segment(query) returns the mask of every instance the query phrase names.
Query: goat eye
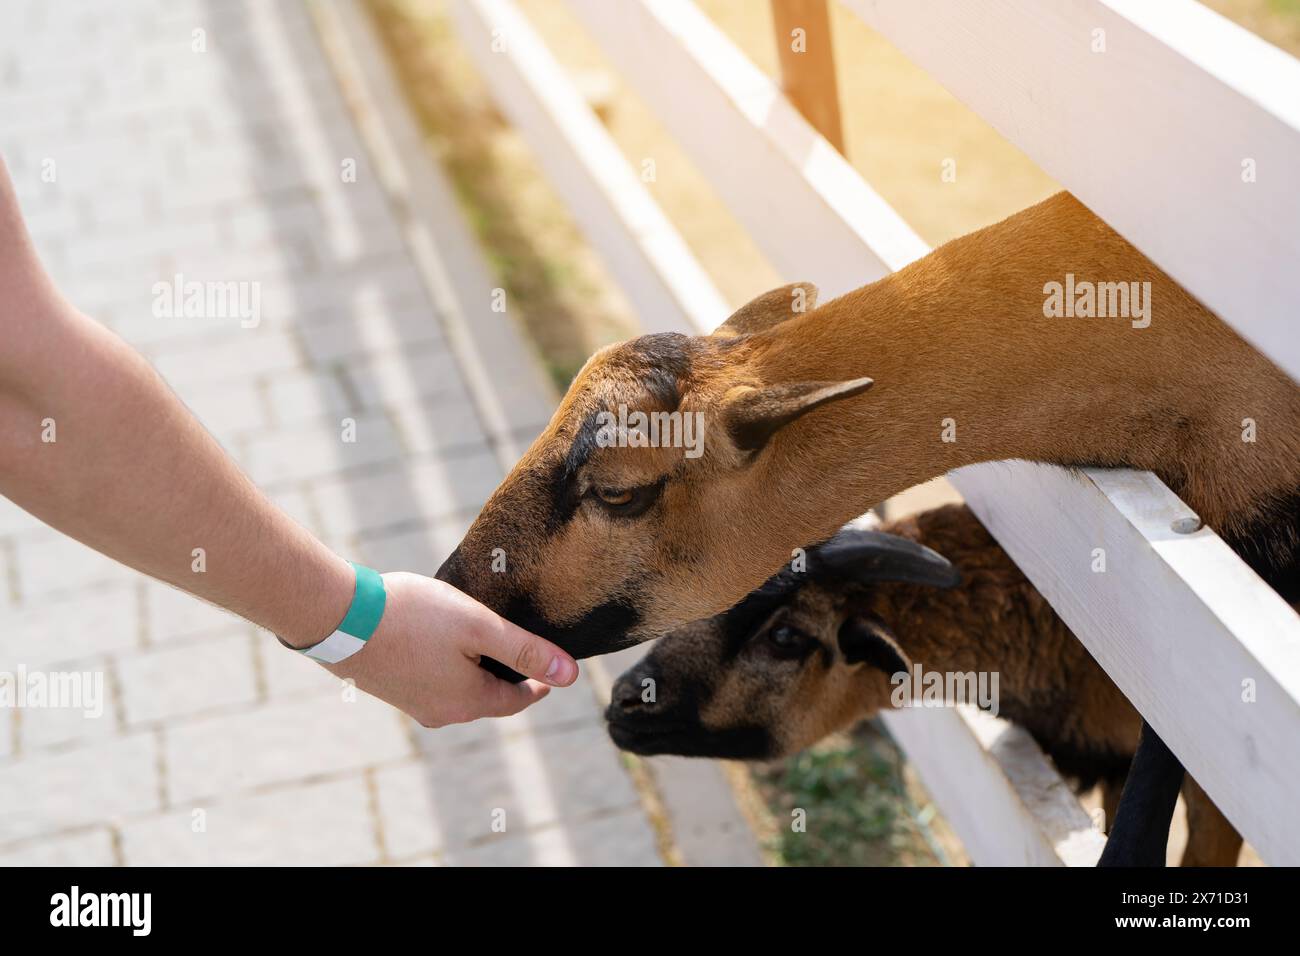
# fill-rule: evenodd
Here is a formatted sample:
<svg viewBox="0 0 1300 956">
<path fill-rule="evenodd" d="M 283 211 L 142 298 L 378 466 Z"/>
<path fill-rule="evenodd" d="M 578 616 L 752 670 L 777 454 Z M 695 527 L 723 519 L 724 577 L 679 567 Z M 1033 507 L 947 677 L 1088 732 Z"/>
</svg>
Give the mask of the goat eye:
<svg viewBox="0 0 1300 956">
<path fill-rule="evenodd" d="M 595 486 L 588 492 L 609 515 L 621 518 L 635 518 L 645 513 L 654 505 L 663 489 L 665 481 L 661 479 L 653 484 L 627 489 L 614 489 Z"/>
<path fill-rule="evenodd" d="M 598 488 L 594 489 L 595 495 L 605 504 L 614 507 L 619 507 L 628 505 L 633 501 L 634 495 L 633 490 L 607 489 Z"/>
<path fill-rule="evenodd" d="M 783 624 L 771 629 L 768 633 L 768 642 L 774 652 L 781 656 L 791 657 L 800 655 L 809 645 L 811 638 L 804 632 L 788 625 Z"/>
</svg>

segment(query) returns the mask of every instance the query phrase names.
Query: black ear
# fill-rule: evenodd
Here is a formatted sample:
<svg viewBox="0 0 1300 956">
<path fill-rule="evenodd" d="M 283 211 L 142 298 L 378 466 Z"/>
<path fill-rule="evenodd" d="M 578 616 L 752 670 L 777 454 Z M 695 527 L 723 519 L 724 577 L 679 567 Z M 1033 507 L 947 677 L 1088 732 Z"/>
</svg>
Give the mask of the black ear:
<svg viewBox="0 0 1300 956">
<path fill-rule="evenodd" d="M 872 615 L 863 616 L 853 615 L 844 621 L 838 632 L 838 643 L 846 661 L 851 664 L 864 664 L 878 669 L 889 676 L 910 670 L 910 661 L 885 623 Z"/>
<path fill-rule="evenodd" d="M 946 588 L 960 584 L 961 574 L 946 558 L 929 548 L 907 538 L 879 531 L 846 527 L 829 540 L 810 552 L 810 561 L 818 569 L 858 581 L 894 581 Z"/>
</svg>

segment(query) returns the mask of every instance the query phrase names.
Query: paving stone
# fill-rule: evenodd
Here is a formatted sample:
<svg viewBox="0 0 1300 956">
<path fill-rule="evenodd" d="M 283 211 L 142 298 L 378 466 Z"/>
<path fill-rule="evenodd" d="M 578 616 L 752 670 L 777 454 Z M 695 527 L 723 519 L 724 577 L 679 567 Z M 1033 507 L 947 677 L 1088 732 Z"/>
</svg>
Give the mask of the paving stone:
<svg viewBox="0 0 1300 956">
<path fill-rule="evenodd" d="M 19 592 L 24 602 L 31 602 L 57 593 L 64 594 L 99 584 L 128 582 L 138 578 L 137 573 L 71 538 L 53 532 L 39 537 L 25 537 L 14 541 L 18 565 Z"/>
<path fill-rule="evenodd" d="M 6 809 L 0 816 L 0 846 L 24 838 L 80 826 L 116 821 L 128 815 L 146 813 L 159 808 L 158 754 L 153 734 L 137 734 L 81 746 L 65 752 L 43 752 L 0 764 L 0 805 Z"/>
<path fill-rule="evenodd" d="M 336 193 L 326 197 L 322 205 L 327 211 L 319 228 L 309 231 L 309 237 L 317 262 L 326 268 L 377 253 L 405 254 L 406 248 L 401 231 L 387 214 L 378 219 L 370 219 L 363 214 L 367 206 L 354 203 L 352 194 L 368 191 L 366 187 L 358 184 L 347 184 L 350 188 L 347 195 Z M 372 174 L 364 165 L 364 156 L 349 156 L 356 161 L 358 180 L 373 182 Z"/>
<path fill-rule="evenodd" d="M 327 425 L 311 424 L 273 429 L 248 440 L 243 458 L 246 470 L 259 486 L 317 478 L 360 467 L 401 458 L 402 449 L 392 424 L 383 416 L 359 414 L 343 416 Z M 349 419 L 355 426 L 345 428 L 343 418 Z M 346 431 L 354 440 L 344 441 Z"/>
<path fill-rule="evenodd" d="M 119 733 L 116 702 L 116 685 L 109 670 L 107 660 L 101 657 L 60 664 L 53 668 L 28 669 L 12 673 L 26 680 L 30 692 L 34 680 L 40 679 L 50 694 L 42 705 L 30 702 L 17 712 L 20 753 L 29 754 L 41 749 L 70 743 L 83 744 L 106 739 Z"/>
<path fill-rule="evenodd" d="M 441 346 L 445 341 L 441 327 L 425 296 L 419 295 L 413 304 L 385 302 L 349 313 L 342 309 L 331 310 L 327 319 L 301 323 L 300 336 L 306 352 L 315 364 L 324 365 L 350 359 L 356 356 L 415 346 Z"/>
<path fill-rule="evenodd" d="M 80 591 L 61 600 L 39 602 L 6 615 L 5 627 L 0 628 L 0 670 L 11 670 L 20 663 L 32 668 L 39 668 L 134 648 L 140 645 L 139 601 L 134 582 Z"/>
<path fill-rule="evenodd" d="M 375 778 L 388 853 L 393 858 L 440 850 L 446 845 L 439 814 L 426 782 L 437 777 L 439 760 L 454 761 L 469 752 L 477 752 L 476 760 L 486 760 L 503 742 L 515 737 L 536 740 L 550 762 L 545 736 L 572 730 L 580 723 L 604 733 L 604 725 L 588 679 L 583 675 L 570 688 L 553 690 L 543 701 L 512 717 L 494 721 L 482 720 L 434 729 L 413 727 L 418 749 L 435 760 L 432 764 L 416 761 L 375 772 Z"/>
<path fill-rule="evenodd" d="M 387 310 L 414 301 L 427 301 L 427 293 L 407 256 L 387 254 L 335 268 L 306 282 L 293 273 L 261 275 L 261 304 L 264 316 L 288 315 L 310 324 L 313 316 L 327 317 L 342 314 L 366 315 L 378 310 Z"/>
<path fill-rule="evenodd" d="M 385 849 L 390 859 L 405 859 L 431 854 L 442 849 L 445 843 L 436 809 L 428 786 L 429 768 L 423 761 L 411 761 L 400 765 L 375 771 L 374 778 Z"/>
<path fill-rule="evenodd" d="M 113 316 L 112 330 L 137 348 L 152 354 L 175 353 L 179 350 L 200 348 L 206 344 L 221 345 L 231 335 L 253 331 L 241 327 L 239 318 L 227 316 L 186 316 L 154 315 L 153 284 L 118 289 L 116 298 L 109 295 L 84 308 L 94 309 L 101 322 L 105 313 Z M 186 392 L 195 392 L 195 382 L 174 376 L 169 382 L 186 398 Z M 263 309 L 257 330 L 269 332 L 284 331 L 284 327 L 277 328 Z M 204 392 L 217 391 L 210 383 L 201 380 L 196 384 Z M 153 281 L 172 281 L 171 275 Z"/>
<path fill-rule="evenodd" d="M 471 519 L 466 514 L 407 531 L 381 534 L 359 540 L 357 560 L 369 566 L 384 570 L 403 570 L 432 576 L 458 544 L 468 529 Z"/>
<path fill-rule="evenodd" d="M 326 479 L 312 483 L 310 492 L 328 536 L 337 537 L 391 527 L 419 520 L 437 521 L 468 512 L 477 512 L 503 476 L 494 454 L 485 445 L 452 458 L 409 460 L 385 468 L 378 472 Z"/>
<path fill-rule="evenodd" d="M 379 854 L 366 784 L 360 773 L 341 780 L 290 786 L 252 795 L 196 803 L 170 813 L 125 824 L 122 830 L 123 857 L 128 865 L 155 866 L 343 866 L 377 863 Z"/>
<path fill-rule="evenodd" d="M 6 498 L 0 496 L 0 537 L 29 532 L 45 527 L 42 522 Z"/>
<path fill-rule="evenodd" d="M 256 328 L 241 328 L 237 324 L 222 335 L 220 341 L 205 344 L 203 348 L 159 354 L 154 361 L 158 370 L 168 381 L 183 382 L 186 389 L 201 383 L 211 383 L 232 379 L 246 379 L 255 375 L 289 370 L 301 367 L 302 363 L 295 340 L 284 332 L 266 331 Z"/>
<path fill-rule="evenodd" d="M 290 230 L 317 238 L 322 251 L 336 250 L 344 254 L 356 255 L 365 239 L 380 235 L 387 239 L 395 230 L 388 211 L 382 202 L 352 202 L 359 189 L 336 195 L 336 202 L 326 203 L 319 194 L 308 192 L 294 193 L 272 203 L 241 206 L 220 222 L 224 240 L 240 245 L 258 244 L 276 240 Z M 358 174 L 369 172 L 364 157 L 356 157 Z M 265 162 L 263 157 L 254 155 L 247 157 L 256 162 Z"/>
<path fill-rule="evenodd" d="M 161 222 L 149 229 L 126 233 L 120 232 L 102 234 L 79 232 L 70 237 L 63 251 L 63 263 L 69 270 L 80 270 L 125 262 L 160 261 L 179 245 L 216 244 L 219 238 L 215 222 L 191 219 L 169 223 Z M 97 161 L 111 161 L 109 157 L 91 155 L 105 151 L 102 143 L 95 143 L 83 159 L 87 165 Z M 60 158 L 60 168 L 70 165 L 70 158 L 65 155 Z M 154 281 L 169 281 L 172 276 L 157 276 Z"/>
<path fill-rule="evenodd" d="M 124 714 L 127 725 L 164 721 L 238 704 L 252 704 L 257 698 L 253 636 L 241 628 L 238 632 L 197 639 L 119 656 L 116 669 L 121 688 Z"/>
<path fill-rule="evenodd" d="M 256 642 L 256 648 L 261 673 L 264 677 L 268 696 L 273 701 L 306 691 L 338 693 L 342 686 L 342 681 L 313 660 L 284 647 L 270 634 L 259 630 Z"/>
<path fill-rule="evenodd" d="M 0 867 L 16 866 L 27 867 L 103 867 L 114 866 L 117 862 L 110 830 L 102 827 L 97 827 L 88 831 L 30 839 L 0 852 Z"/>
<path fill-rule="evenodd" d="M 309 777 L 343 772 L 410 756 L 412 749 L 404 718 L 398 711 L 360 692 L 349 703 L 337 692 L 258 707 L 239 713 L 199 719 L 164 729 L 169 796 L 174 804 Z"/>
<path fill-rule="evenodd" d="M 17 725 L 15 718 L 16 709 L 9 707 L 0 707 L 0 760 L 11 755 L 15 752 Z"/>
<path fill-rule="evenodd" d="M 477 748 L 427 763 L 431 807 L 440 822 L 442 839 L 447 847 L 461 847 L 561 822 L 566 824 L 602 812 L 640 805 L 638 798 L 619 762 L 616 750 L 601 727 L 593 723 L 543 736 L 517 736 L 492 740 Z M 503 818 L 505 833 L 494 832 L 493 825 Z"/>
<path fill-rule="evenodd" d="M 580 677 L 569 688 L 554 688 L 542 701 L 513 716 L 496 720 L 482 720 L 431 729 L 416 727 L 413 731 L 417 747 L 421 753 L 433 757 L 448 757 L 472 748 L 494 745 L 497 741 L 519 735 L 544 734 L 570 729 L 581 722 L 604 728 L 603 705 L 598 702 L 590 680 L 580 663 Z"/>
<path fill-rule="evenodd" d="M 313 370 L 281 373 L 266 377 L 264 388 L 268 407 L 276 425 L 287 426 L 327 419 L 337 420 L 349 415 L 355 416 L 359 410 L 355 407 L 336 376 L 326 371 Z"/>
<path fill-rule="evenodd" d="M 150 643 L 161 643 L 174 639 L 250 627 L 235 615 L 207 603 L 165 583 L 149 580 L 145 586 L 146 630 Z"/>
<path fill-rule="evenodd" d="M 402 406 L 445 397 L 467 402 L 467 392 L 458 370 L 454 356 L 446 348 L 435 346 L 417 351 L 406 351 L 366 357 L 345 364 L 345 373 L 365 407 Z"/>
<path fill-rule="evenodd" d="M 10 549 L 13 545 L 12 541 L 0 537 L 0 610 L 6 611 L 6 616 L 11 610 L 16 608 L 18 597 L 16 590 L 18 577 L 17 570 L 10 558 Z M 0 631 L 0 655 L 2 655 L 4 646 L 3 635 Z"/>
<path fill-rule="evenodd" d="M 230 437 L 264 429 L 271 424 L 256 386 L 253 382 L 229 382 L 217 386 L 200 389 L 186 387 L 180 397 L 205 427 L 219 439 L 224 441 Z"/>
<path fill-rule="evenodd" d="M 485 439 L 483 426 L 477 410 L 468 398 L 446 398 L 437 401 L 402 405 L 394 408 L 390 411 L 407 447 L 414 454 L 451 456 L 480 445 Z"/>
<path fill-rule="evenodd" d="M 447 865 L 468 866 L 584 866 L 607 867 L 662 866 L 651 831 L 639 807 L 633 807 L 608 816 L 569 824 L 555 824 L 531 832 L 492 839 L 477 846 L 449 850 L 445 861 Z"/>
</svg>

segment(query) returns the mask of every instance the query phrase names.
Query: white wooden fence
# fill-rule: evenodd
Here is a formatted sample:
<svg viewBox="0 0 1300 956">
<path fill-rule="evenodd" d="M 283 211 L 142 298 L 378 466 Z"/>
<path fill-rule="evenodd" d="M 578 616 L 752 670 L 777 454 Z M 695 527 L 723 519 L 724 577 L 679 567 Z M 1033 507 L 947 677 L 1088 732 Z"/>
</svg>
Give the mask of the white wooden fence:
<svg viewBox="0 0 1300 956">
<path fill-rule="evenodd" d="M 845 0 L 846 5 L 948 88 L 1294 377 L 1300 378 L 1296 266 L 1300 257 L 1300 63 L 1189 0 L 980 0 Z M 1179 533 L 1191 511 L 1149 472 L 1088 471 L 1083 480 L 1059 469 L 1014 462 L 964 468 L 950 476 L 979 517 L 1261 856 L 1274 864 L 1300 864 L 1300 618 L 1208 529 Z M 771 263 L 789 279 L 814 280 L 828 298 L 872 281 L 927 253 L 928 247 L 690 0 L 568 0 L 617 68 L 689 155 Z M 538 160 L 650 330 L 710 331 L 729 311 L 712 283 L 512 0 L 452 0 L 458 28 L 504 112 L 531 142 Z M 890 714 L 890 726 L 977 864 L 1094 864 L 1103 840 L 1023 730 L 959 707 Z M 1105 541 L 1109 572 L 1091 572 L 1091 549 Z M 1253 703 L 1242 700 L 1246 681 L 1254 683 Z M 1106 54 L 1092 52 L 1103 30 Z"/>
</svg>

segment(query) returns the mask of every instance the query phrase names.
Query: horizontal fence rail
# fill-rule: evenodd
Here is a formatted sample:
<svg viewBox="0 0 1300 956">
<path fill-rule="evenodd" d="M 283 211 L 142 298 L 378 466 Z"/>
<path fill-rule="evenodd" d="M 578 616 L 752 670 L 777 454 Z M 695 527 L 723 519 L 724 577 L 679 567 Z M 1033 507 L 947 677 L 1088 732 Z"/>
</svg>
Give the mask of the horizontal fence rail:
<svg viewBox="0 0 1300 956">
<path fill-rule="evenodd" d="M 1025 729 L 965 704 L 954 707 L 881 711 L 889 730 L 904 750 L 950 826 L 958 834 L 971 861 L 981 866 L 1095 866 L 1106 840 L 1082 808 L 1075 795 Z"/>
<path fill-rule="evenodd" d="M 827 299 L 842 294 L 899 269 L 929 251 L 925 243 L 783 96 L 778 88 L 739 51 L 694 4 L 571 0 L 570 4 L 632 85 L 688 154 L 767 258 L 790 274 L 817 283 Z M 753 184 L 768 183 L 784 192 L 757 197 Z"/>
<path fill-rule="evenodd" d="M 1300 286 L 1295 269 L 1300 257 L 1300 62 L 1193 0 L 986 0 L 954 3 L 949 0 L 844 0 L 845 5 L 965 103 L 1289 374 L 1300 382 Z"/>
<path fill-rule="evenodd" d="M 1300 787 L 1300 685 L 1300 619 L 1207 529 L 1180 535 L 1171 526 L 1190 511 L 1151 474 L 1120 471 L 1074 472 L 1023 463 L 996 463 L 959 470 L 951 476 L 976 513 L 1248 840 L 1272 863 L 1300 863 L 1300 829 L 1286 813 Z M 708 19 L 686 0 L 569 1 L 636 91 L 682 145 L 773 264 L 790 278 L 812 279 L 832 295 L 856 287 L 922 256 L 928 248 Z M 994 758 L 993 736 L 956 712 L 890 714 L 890 724 L 942 806 L 979 862 L 1092 862 L 1100 838 L 1083 823 L 1077 801 L 1035 807 L 1027 781 Z M 507 0 L 456 0 L 457 19 L 493 88 L 512 97 L 509 80 L 492 81 L 492 75 L 527 72 L 509 52 L 511 42 L 542 45 Z M 633 238 L 618 249 L 623 272 L 671 270 L 673 261 L 642 241 L 618 202 L 574 209 L 589 237 L 620 233 Z M 548 171 L 578 148 L 554 117 L 542 123 L 534 112 L 518 120 Z M 673 320 L 701 331 L 713 327 L 712 307 Z M 1092 573 L 1092 548 L 1107 545 L 1109 573 Z M 632 173 L 620 154 L 601 147 L 600 164 Z M 614 148 L 588 109 L 569 89 L 569 101 Z M 507 55 L 483 53 L 495 30 L 502 31 Z M 981 775 L 977 786 L 952 773 L 957 764 Z M 501 101 L 513 118 L 529 100 Z M 557 66 L 545 83 L 568 86 Z M 1254 703 L 1243 703 L 1244 681 L 1251 684 Z M 1048 168 L 1073 191 L 1070 176 Z M 1007 832 L 1024 839 L 996 840 Z"/>
<path fill-rule="evenodd" d="M 529 141 L 547 175 L 592 244 L 600 252 L 620 286 L 644 318 L 647 331 L 688 331 L 695 333 L 720 321 L 728 314 L 727 306 L 713 283 L 620 152 L 529 23 L 512 3 L 487 0 L 473 3 L 452 3 L 452 13 L 470 52 L 502 110 Z"/>
</svg>

